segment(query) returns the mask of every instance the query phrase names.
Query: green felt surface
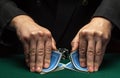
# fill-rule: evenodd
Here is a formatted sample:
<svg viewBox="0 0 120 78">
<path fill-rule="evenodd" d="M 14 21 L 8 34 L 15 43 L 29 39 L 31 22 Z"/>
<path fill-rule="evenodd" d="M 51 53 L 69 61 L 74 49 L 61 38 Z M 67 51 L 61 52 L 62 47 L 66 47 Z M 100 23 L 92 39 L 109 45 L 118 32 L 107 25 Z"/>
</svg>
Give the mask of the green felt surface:
<svg viewBox="0 0 120 78">
<path fill-rule="evenodd" d="M 66 69 L 61 71 L 55 72 L 50 73 L 43 75 L 37 73 L 33 73 L 29 72 L 29 71 L 25 64 L 24 63 L 24 59 L 22 55 L 17 55 L 5 57 L 0 58 L 0 78 L 120 78 L 120 54 L 106 54 L 103 62 L 99 71 L 94 73 L 79 72 L 71 71 Z M 65 63 L 69 61 L 70 60 L 63 60 L 61 61 Z"/>
</svg>

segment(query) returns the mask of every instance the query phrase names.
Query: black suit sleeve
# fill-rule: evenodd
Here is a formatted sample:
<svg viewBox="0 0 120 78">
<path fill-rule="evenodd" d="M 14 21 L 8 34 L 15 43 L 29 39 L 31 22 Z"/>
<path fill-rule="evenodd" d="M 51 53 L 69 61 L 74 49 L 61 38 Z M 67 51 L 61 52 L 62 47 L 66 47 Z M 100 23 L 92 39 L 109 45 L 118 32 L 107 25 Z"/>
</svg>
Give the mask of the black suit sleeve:
<svg viewBox="0 0 120 78">
<path fill-rule="evenodd" d="M 19 9 L 15 3 L 11 0 L 0 0 L 0 34 L 3 29 L 3 27 L 4 29 L 6 25 L 7 27 L 7 25 L 15 16 L 27 14 L 25 12 Z"/>
<path fill-rule="evenodd" d="M 103 0 L 101 4 L 96 11 L 94 15 L 94 16 L 98 16 L 103 17 L 109 20 L 110 21 L 116 26 L 120 29 L 120 0 Z"/>
</svg>

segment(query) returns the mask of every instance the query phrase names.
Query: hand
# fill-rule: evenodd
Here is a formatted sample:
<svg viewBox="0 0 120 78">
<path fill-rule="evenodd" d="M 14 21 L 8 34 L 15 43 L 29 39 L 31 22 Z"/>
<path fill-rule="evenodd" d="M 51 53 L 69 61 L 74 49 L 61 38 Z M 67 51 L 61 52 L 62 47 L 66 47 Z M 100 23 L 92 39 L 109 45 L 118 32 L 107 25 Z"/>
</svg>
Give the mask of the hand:
<svg viewBox="0 0 120 78">
<path fill-rule="evenodd" d="M 112 26 L 110 22 L 107 20 L 103 18 L 99 17 L 96 17 L 92 19 L 90 23 L 86 25 L 82 28 L 79 31 L 71 43 L 72 47 L 72 51 L 77 50 L 79 47 L 79 53 L 80 57 L 79 60 L 82 67 L 87 67 L 89 72 L 91 72 L 98 71 L 99 67 L 101 64 L 104 54 L 106 47 L 110 39 L 111 35 Z"/>
<path fill-rule="evenodd" d="M 33 72 L 41 72 L 42 68 L 45 67 L 43 68 L 48 68 L 50 64 L 51 55 L 51 51 L 54 50 L 56 50 L 55 42 L 52 36 L 50 31 L 48 29 L 44 28 L 41 26 L 40 26 L 33 21 L 29 16 L 23 15 L 21 15 L 16 17 L 12 20 L 11 25 L 12 26 L 16 29 L 17 34 L 19 38 L 23 44 L 24 48 L 25 59 L 27 64 L 30 68 L 30 71 Z"/>
</svg>

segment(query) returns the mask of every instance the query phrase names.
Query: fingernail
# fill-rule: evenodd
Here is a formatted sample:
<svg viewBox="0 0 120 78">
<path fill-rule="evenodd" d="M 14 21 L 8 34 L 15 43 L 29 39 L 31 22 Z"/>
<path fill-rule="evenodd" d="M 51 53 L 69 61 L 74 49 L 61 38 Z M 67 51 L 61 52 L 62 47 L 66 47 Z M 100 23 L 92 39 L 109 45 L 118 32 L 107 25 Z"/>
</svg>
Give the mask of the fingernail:
<svg viewBox="0 0 120 78">
<path fill-rule="evenodd" d="M 37 67 L 36 71 L 39 72 L 41 72 L 41 68 L 39 67 Z"/>
<path fill-rule="evenodd" d="M 47 63 L 45 63 L 44 67 L 47 68 L 49 67 L 49 64 Z"/>
<path fill-rule="evenodd" d="M 86 67 L 86 64 L 83 62 L 81 62 L 80 66 L 81 64 L 81 67 Z"/>
<path fill-rule="evenodd" d="M 88 67 L 88 71 L 91 72 L 93 72 L 93 67 Z"/>
<path fill-rule="evenodd" d="M 98 71 L 98 69 L 99 68 L 95 67 L 95 71 Z"/>
<path fill-rule="evenodd" d="M 35 70 L 35 67 L 31 67 L 30 70 L 32 72 L 36 71 Z"/>
</svg>

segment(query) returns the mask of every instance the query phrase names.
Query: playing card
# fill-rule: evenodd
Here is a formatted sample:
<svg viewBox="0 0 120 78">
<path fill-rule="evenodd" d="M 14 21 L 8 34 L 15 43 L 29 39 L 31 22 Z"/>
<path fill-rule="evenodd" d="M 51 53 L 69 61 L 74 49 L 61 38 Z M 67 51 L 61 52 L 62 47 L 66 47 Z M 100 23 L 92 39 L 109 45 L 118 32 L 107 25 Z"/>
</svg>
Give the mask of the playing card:
<svg viewBox="0 0 120 78">
<path fill-rule="evenodd" d="M 66 64 L 60 63 L 59 63 L 57 67 L 52 71 L 50 71 L 50 72 L 54 72 L 59 71 L 64 69 L 65 65 Z M 48 72 L 42 72 L 39 74 L 45 74 L 50 73 Z"/>
<path fill-rule="evenodd" d="M 61 63 L 59 63 L 56 69 L 52 71 L 56 71 L 63 70 L 65 66 L 65 64 Z"/>
<path fill-rule="evenodd" d="M 70 70 L 77 71 L 78 71 L 71 62 L 68 62 L 65 66 L 65 68 Z"/>
<path fill-rule="evenodd" d="M 61 67 L 61 63 L 60 65 L 59 63 L 62 55 L 63 54 L 58 51 L 52 51 L 51 58 L 50 66 L 48 68 L 44 68 L 41 73 L 42 74 L 43 73 L 47 73 L 52 71 L 56 69 L 58 65 L 60 67 Z"/>
<path fill-rule="evenodd" d="M 76 69 L 80 71 L 84 71 L 87 72 L 87 68 L 84 68 L 80 66 L 79 57 L 80 57 L 78 52 L 76 51 L 72 52 L 70 55 L 71 61 L 73 65 L 75 68 Z"/>
</svg>

